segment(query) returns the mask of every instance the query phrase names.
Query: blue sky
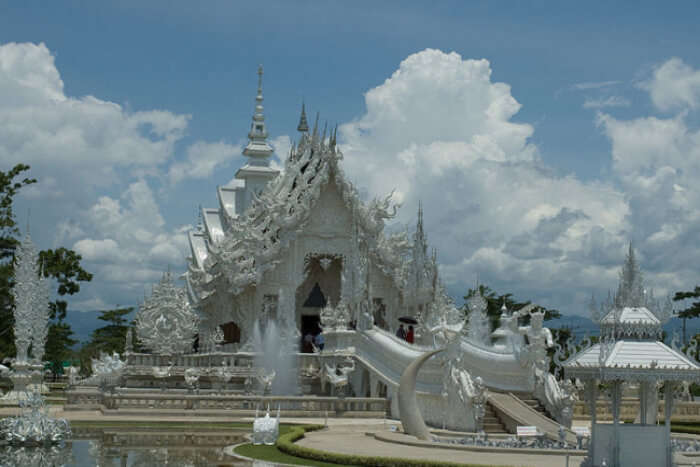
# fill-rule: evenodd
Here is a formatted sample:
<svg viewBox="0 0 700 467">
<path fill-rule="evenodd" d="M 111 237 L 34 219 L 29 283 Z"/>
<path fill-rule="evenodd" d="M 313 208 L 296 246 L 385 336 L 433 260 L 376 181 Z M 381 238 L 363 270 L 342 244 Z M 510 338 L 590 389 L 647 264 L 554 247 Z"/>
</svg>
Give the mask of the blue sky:
<svg viewBox="0 0 700 467">
<path fill-rule="evenodd" d="M 87 96 L 120 106 L 102 125 L 124 125 L 123 133 L 101 130 L 79 158 L 68 151 L 72 143 L 47 139 L 44 150 L 31 149 L 41 132 L 21 131 L 15 108 L 8 108 L 4 122 L 14 122 L 4 149 L 0 130 L 0 163 L 4 169 L 19 160 L 29 161 L 42 184 L 20 200 L 19 218 L 31 206 L 34 235 L 41 247 L 78 245 L 97 276 L 74 305 L 85 309 L 136 302 L 144 285 L 169 264 L 184 270 L 184 228 L 195 222 L 197 205 L 215 206 L 215 186 L 228 183 L 242 160 L 237 151 L 246 134 L 252 113 L 257 63 L 265 66 L 265 112 L 271 137 L 293 137 L 301 100 L 332 123 L 341 123 L 341 149 L 345 143 L 348 174 L 370 195 L 391 191 L 393 169 L 415 135 L 417 157 L 425 163 L 445 157 L 448 176 L 438 170 L 428 177 L 405 172 L 404 209 L 398 222 L 412 224 L 418 198 L 425 200 L 429 237 L 438 245 L 448 289 L 457 298 L 478 272 L 492 286 L 572 312 L 582 312 L 586 297 L 613 289 L 626 242 L 633 239 L 655 288 L 666 293 L 697 283 L 695 232 L 694 188 L 683 184 L 695 175 L 698 146 L 698 3 L 678 2 L 662 6 L 657 2 L 200 2 L 28 2 L 0 3 L 0 47 L 8 43 L 46 45 L 24 68 L 13 68 L 30 48 L 6 49 L 4 67 L 0 53 L 0 99 L 26 84 L 26 77 L 46 73 L 52 96 L 58 89 L 51 66 L 63 84 L 60 94 L 75 104 L 71 133 L 89 134 L 101 119 L 85 107 Z M 459 71 L 510 86 L 505 95 L 521 105 L 485 129 L 464 128 L 464 142 L 476 134 L 496 143 L 499 155 L 466 162 L 445 156 L 461 149 L 433 143 L 461 141 L 459 132 L 431 136 L 428 121 L 479 118 L 490 104 L 477 101 L 496 88 L 471 88 L 467 79 L 416 108 L 431 114 L 423 120 L 407 113 L 410 125 L 397 129 L 367 109 L 366 94 L 372 90 L 386 102 L 418 101 L 430 93 L 431 75 L 405 81 L 405 94 L 385 81 L 401 68 L 404 77 L 418 76 L 420 67 L 435 67 L 435 86 Z M 138 280 L 128 275 L 127 253 L 119 260 L 94 250 L 129 250 L 140 219 L 156 214 L 162 217 L 131 253 Z M 196 147 L 210 155 L 214 165 L 195 176 L 173 176 L 172 167 L 188 160 Z M 469 177 L 486 169 L 504 184 L 479 188 Z M 121 236 L 102 226 L 107 212 L 120 215 L 114 225 L 134 224 Z M 507 220 L 484 211 L 498 209 L 501 197 L 522 199 L 522 204 L 504 210 Z M 675 158 L 664 164 L 664 134 L 677 143 Z M 501 137 L 507 122 L 518 124 L 526 136 Z M 455 96 L 474 96 L 473 116 L 468 100 L 458 110 L 449 106 Z M 684 196 L 685 204 L 663 205 L 672 187 Z M 50 104 L 29 98 L 20 105 L 40 113 Z M 645 145 L 650 153 L 637 158 L 639 135 L 657 136 Z M 153 143 L 140 162 L 138 133 Z M 676 169 L 675 181 L 660 182 L 666 166 Z M 378 178 L 361 166 L 376 162 L 384 172 Z M 653 130 L 643 128 L 649 117 L 669 124 Z M 387 134 L 362 139 L 357 128 Z M 403 69 L 402 63 L 413 55 L 425 59 Z M 157 135 L 148 132 L 157 121 L 168 129 Z M 472 60 L 487 59 L 487 68 L 478 68 Z M 522 182 L 550 192 L 535 193 Z M 428 60 L 427 48 L 442 51 Z M 547 196 L 562 198 L 545 207 Z M 462 62 L 446 58 L 455 51 Z"/>
</svg>

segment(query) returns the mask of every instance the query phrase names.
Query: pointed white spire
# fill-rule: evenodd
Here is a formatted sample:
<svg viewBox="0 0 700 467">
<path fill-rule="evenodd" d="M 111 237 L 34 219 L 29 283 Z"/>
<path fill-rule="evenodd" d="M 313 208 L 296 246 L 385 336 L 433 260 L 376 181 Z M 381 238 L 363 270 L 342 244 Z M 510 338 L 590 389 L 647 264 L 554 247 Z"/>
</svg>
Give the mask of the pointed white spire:
<svg viewBox="0 0 700 467">
<path fill-rule="evenodd" d="M 298 131 L 302 133 L 308 133 L 309 129 L 308 123 L 305 110 L 305 104 L 302 100 L 302 107 L 301 114 L 297 130 Z"/>
<path fill-rule="evenodd" d="M 266 130 L 263 103 L 262 83 L 263 69 L 261 64 L 258 69 L 258 85 L 255 110 L 252 120 L 251 129 L 248 135 L 249 142 L 243 152 L 244 155 L 249 157 L 251 165 L 269 166 L 270 162 L 269 157 L 274 151 L 267 141 L 268 134 Z"/>
</svg>

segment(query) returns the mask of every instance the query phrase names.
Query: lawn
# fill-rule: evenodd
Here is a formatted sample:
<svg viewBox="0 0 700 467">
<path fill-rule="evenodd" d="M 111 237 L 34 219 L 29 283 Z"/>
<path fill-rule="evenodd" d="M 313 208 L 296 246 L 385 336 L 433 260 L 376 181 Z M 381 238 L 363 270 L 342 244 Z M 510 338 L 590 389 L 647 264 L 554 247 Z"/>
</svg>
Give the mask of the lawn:
<svg viewBox="0 0 700 467">
<path fill-rule="evenodd" d="M 239 446 L 234 450 L 236 454 L 259 460 L 281 463 L 299 465 L 326 467 L 330 466 L 337 467 L 339 464 L 323 462 L 289 455 L 280 451 L 276 446 L 256 445 L 248 443 Z"/>
</svg>

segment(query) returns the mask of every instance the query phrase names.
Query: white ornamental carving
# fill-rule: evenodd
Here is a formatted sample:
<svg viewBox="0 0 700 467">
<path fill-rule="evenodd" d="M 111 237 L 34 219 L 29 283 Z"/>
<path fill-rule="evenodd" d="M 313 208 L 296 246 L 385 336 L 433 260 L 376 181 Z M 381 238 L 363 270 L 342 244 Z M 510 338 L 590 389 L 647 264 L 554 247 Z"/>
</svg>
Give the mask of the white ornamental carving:
<svg viewBox="0 0 700 467">
<path fill-rule="evenodd" d="M 136 317 L 136 330 L 138 339 L 144 347 L 158 354 L 177 354 L 191 351 L 194 338 L 198 330 L 198 317 L 193 312 L 184 290 L 175 286 L 168 271 L 163 277 L 159 284 L 155 285 L 151 296 L 141 305 Z"/>
</svg>

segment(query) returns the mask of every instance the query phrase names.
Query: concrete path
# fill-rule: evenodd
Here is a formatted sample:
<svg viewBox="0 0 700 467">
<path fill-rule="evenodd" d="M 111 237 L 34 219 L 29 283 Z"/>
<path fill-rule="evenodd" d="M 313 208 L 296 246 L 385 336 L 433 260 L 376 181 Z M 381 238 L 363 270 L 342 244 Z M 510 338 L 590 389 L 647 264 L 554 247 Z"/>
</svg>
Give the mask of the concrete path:
<svg viewBox="0 0 700 467">
<path fill-rule="evenodd" d="M 536 454 L 530 455 L 503 453 L 489 453 L 437 448 L 428 448 L 391 443 L 380 441 L 366 434 L 384 429 L 383 424 L 371 425 L 367 424 L 363 425 L 332 425 L 329 430 L 318 431 L 307 433 L 304 439 L 297 441 L 299 445 L 315 449 L 346 454 L 355 454 L 371 456 L 398 457 L 490 465 L 524 466 L 535 467 L 567 467 L 566 456 Z M 579 467 L 583 460 L 583 456 L 570 456 L 568 467 Z"/>
</svg>

